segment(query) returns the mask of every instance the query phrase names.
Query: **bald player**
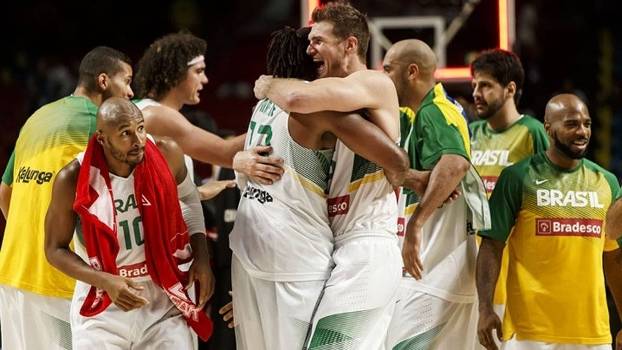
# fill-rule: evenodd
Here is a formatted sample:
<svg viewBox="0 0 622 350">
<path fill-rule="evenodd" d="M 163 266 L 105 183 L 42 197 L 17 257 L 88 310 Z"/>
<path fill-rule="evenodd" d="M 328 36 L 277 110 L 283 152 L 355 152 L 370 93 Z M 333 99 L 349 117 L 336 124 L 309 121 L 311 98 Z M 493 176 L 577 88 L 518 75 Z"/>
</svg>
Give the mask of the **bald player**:
<svg viewBox="0 0 622 350">
<path fill-rule="evenodd" d="M 110 348 L 129 349 L 177 348 L 194 349 L 194 340 L 186 322 L 187 312 L 200 312 L 213 290 L 213 280 L 209 262 L 202 211 L 197 192 L 184 164 L 182 151 L 171 141 L 157 141 L 157 148 L 147 137 L 141 112 L 132 102 L 113 97 L 103 103 L 97 114 L 97 130 L 85 151 L 60 171 L 54 184 L 51 202 L 45 221 L 45 251 L 50 264 L 77 280 L 71 308 L 71 323 L 74 349 Z M 165 287 L 167 269 L 172 268 L 176 276 L 183 276 L 176 266 L 168 266 L 167 262 L 174 260 L 173 251 L 158 252 L 156 247 L 160 244 L 167 246 L 176 240 L 189 234 L 193 261 L 189 271 L 188 284 L 198 281 L 200 294 L 198 306 L 184 300 L 185 293 Z M 92 218 L 79 210 L 80 196 L 83 177 L 87 180 L 91 195 L 99 192 L 88 209 L 90 214 L 97 216 L 97 225 L 91 222 Z M 169 230 L 175 219 L 183 215 L 186 231 L 172 231 L 175 237 L 164 240 L 161 231 Z M 112 232 L 117 233 L 116 240 L 108 252 L 107 237 Z M 82 167 L 90 167 L 90 177 L 79 176 Z M 174 254 L 178 259 L 186 252 L 178 249 Z M 107 265 L 107 254 L 112 254 L 112 263 Z M 96 255 L 88 248 L 95 244 Z M 155 195 L 158 190 L 171 195 Z M 113 303 L 105 307 L 106 297 Z M 75 250 L 69 249 L 73 238 Z"/>
<path fill-rule="evenodd" d="M 400 228 L 408 222 L 406 232 L 401 229 L 403 259 L 406 271 L 401 282 L 396 309 L 387 337 L 387 349 L 419 348 L 432 349 L 473 349 L 476 344 L 475 329 L 476 316 L 474 274 L 476 249 L 474 236 L 469 233 L 467 222 L 476 227 L 484 225 L 488 215 L 484 187 L 469 163 L 470 148 L 468 131 L 461 107 L 447 95 L 442 85 L 435 82 L 436 57 L 430 47 L 422 41 L 413 39 L 397 42 L 388 50 L 383 63 L 384 72 L 393 80 L 396 87 L 401 108 L 402 146 L 408 151 L 412 169 L 431 171 L 428 185 L 422 196 L 403 188 L 399 198 Z M 452 202 L 442 205 L 457 187 L 464 194 Z"/>
<path fill-rule="evenodd" d="M 601 350 L 612 349 L 603 270 L 603 252 L 616 249 L 616 243 L 605 238 L 605 214 L 620 188 L 615 176 L 598 165 L 584 158 L 591 136 L 591 120 L 587 107 L 576 95 L 562 94 L 553 97 L 546 106 L 544 126 L 551 144 L 550 148 L 504 169 L 501 174 L 490 199 L 493 220 L 491 229 L 479 232 L 482 240 L 477 262 L 477 284 L 479 299 L 479 315 L 478 334 L 480 343 L 490 350 L 497 349 L 492 333 L 494 328 L 502 342 L 501 349 Z M 502 326 L 493 308 L 493 295 L 500 268 L 502 252 L 507 242 L 508 250 L 507 302 Z M 604 269 L 610 284 L 620 284 L 619 274 L 611 274 L 609 269 Z M 615 291 L 614 297 L 619 305 L 621 295 Z"/>
</svg>

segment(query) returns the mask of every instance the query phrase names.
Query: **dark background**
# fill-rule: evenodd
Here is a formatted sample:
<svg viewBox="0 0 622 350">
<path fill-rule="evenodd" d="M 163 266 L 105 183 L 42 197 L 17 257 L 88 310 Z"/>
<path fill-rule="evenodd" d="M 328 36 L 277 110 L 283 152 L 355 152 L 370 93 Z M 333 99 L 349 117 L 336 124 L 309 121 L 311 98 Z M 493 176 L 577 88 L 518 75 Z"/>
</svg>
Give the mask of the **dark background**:
<svg viewBox="0 0 622 350">
<path fill-rule="evenodd" d="M 240 133 L 244 132 L 255 100 L 252 94 L 253 81 L 264 72 L 266 46 L 271 32 L 285 25 L 300 26 L 300 3 L 295 0 L 274 0 L 258 1 L 238 0 L 216 1 L 180 0 L 156 2 L 95 0 L 91 1 L 25 1 L 4 3 L 0 12 L 0 166 L 3 170 L 21 126 L 29 115 L 42 105 L 71 93 L 74 89 L 78 64 L 84 53 L 98 45 L 107 45 L 126 52 L 136 63 L 149 43 L 162 35 L 185 28 L 208 42 L 206 57 L 208 84 L 203 91 L 201 102 L 197 109 L 210 115 L 220 127 Z M 620 85 L 622 74 L 622 37 L 614 0 L 579 1 L 575 0 L 516 0 L 516 42 L 513 49 L 522 58 L 527 77 L 519 110 L 533 115 L 541 120 L 546 102 L 552 95 L 561 92 L 575 92 L 587 101 L 594 122 L 590 157 L 618 175 L 622 175 L 622 111 Z M 474 12 L 448 47 L 447 56 L 449 66 L 464 66 L 474 52 L 496 46 L 497 39 L 496 0 L 481 0 Z M 460 10 L 465 0 L 354 0 L 353 4 L 370 16 L 425 15 L 444 15 L 449 22 Z M 385 32 L 392 41 L 412 37 L 431 39 L 431 30 L 393 30 Z M 456 97 L 463 96 L 468 105 L 470 97 L 470 82 L 446 84 L 447 90 Z M 5 223 L 0 218 L 0 233 Z"/>
</svg>

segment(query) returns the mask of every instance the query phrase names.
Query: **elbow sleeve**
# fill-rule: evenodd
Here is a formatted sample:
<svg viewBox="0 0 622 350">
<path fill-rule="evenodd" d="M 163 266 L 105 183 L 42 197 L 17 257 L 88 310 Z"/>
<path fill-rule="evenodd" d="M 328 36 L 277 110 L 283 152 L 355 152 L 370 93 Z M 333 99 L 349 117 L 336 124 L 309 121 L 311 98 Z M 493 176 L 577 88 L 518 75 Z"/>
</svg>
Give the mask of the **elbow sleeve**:
<svg viewBox="0 0 622 350">
<path fill-rule="evenodd" d="M 187 226 L 189 234 L 201 233 L 205 234 L 205 225 L 202 206 L 200 200 L 199 194 L 194 184 L 191 179 L 189 172 L 188 172 L 183 182 L 177 186 L 178 196 L 180 203 L 181 210 L 183 218 Z"/>
</svg>

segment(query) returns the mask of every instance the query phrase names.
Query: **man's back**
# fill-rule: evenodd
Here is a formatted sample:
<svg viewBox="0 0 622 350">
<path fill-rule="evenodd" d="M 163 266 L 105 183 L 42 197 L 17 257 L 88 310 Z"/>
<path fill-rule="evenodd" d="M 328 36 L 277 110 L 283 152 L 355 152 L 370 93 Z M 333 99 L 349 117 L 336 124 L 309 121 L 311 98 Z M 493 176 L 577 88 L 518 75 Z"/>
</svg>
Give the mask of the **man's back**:
<svg viewBox="0 0 622 350">
<path fill-rule="evenodd" d="M 13 168 L 12 194 L 9 213 L 0 258 L 0 283 L 48 296 L 70 298 L 73 293 L 74 281 L 50 266 L 44 255 L 43 246 L 44 236 L 43 225 L 55 177 L 60 169 L 85 148 L 89 137 L 95 130 L 95 117 L 97 108 L 87 97 L 69 96 L 44 106 L 32 115 L 21 130 L 15 149 L 15 158 Z"/>
<path fill-rule="evenodd" d="M 235 225 L 231 234 L 231 248 L 248 271 L 255 272 L 260 278 L 279 280 L 286 278 L 302 280 L 326 278 L 331 266 L 332 234 L 328 225 L 328 217 L 325 201 L 332 150 L 314 150 L 306 148 L 294 141 L 288 128 L 288 114 L 269 100 L 261 100 L 256 108 L 251 119 L 246 139 L 245 148 L 249 148 L 259 145 L 269 145 L 273 147 L 274 155 L 283 158 L 285 171 L 282 179 L 271 185 L 265 185 L 252 181 L 247 182 L 246 188 L 242 187 L 242 194 Z M 296 254 L 307 252 L 304 258 L 294 258 Z"/>
</svg>

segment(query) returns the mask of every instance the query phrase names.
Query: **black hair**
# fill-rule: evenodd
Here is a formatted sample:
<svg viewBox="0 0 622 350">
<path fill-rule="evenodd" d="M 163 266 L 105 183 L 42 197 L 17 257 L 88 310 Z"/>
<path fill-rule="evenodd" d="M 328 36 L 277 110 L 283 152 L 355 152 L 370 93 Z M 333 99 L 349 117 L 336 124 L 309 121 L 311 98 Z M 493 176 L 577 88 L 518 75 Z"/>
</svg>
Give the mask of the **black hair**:
<svg viewBox="0 0 622 350">
<path fill-rule="evenodd" d="M 316 66 L 310 56 L 306 54 L 306 50 L 309 44 L 308 35 L 310 31 L 310 27 L 304 27 L 297 30 L 290 27 L 286 27 L 272 33 L 267 54 L 267 73 L 279 78 L 294 78 L 306 80 L 312 80 L 316 78 Z"/>
<path fill-rule="evenodd" d="M 516 85 L 516 92 L 514 96 L 515 103 L 518 105 L 521 96 L 524 79 L 525 74 L 520 60 L 518 56 L 512 52 L 500 49 L 485 50 L 475 59 L 471 65 L 471 74 L 473 75 L 477 72 L 481 72 L 489 74 L 503 86 L 507 86 L 512 80 Z"/>
<path fill-rule="evenodd" d="M 131 61 L 127 55 L 119 51 L 109 47 L 103 46 L 98 46 L 87 53 L 81 61 L 79 68 L 79 74 L 78 83 L 89 91 L 93 92 L 97 90 L 97 78 L 100 74 L 104 73 L 111 77 L 122 70 L 121 61 L 131 66 Z"/>
<path fill-rule="evenodd" d="M 185 79 L 188 69 L 188 62 L 200 55 L 204 55 L 207 44 L 204 40 L 186 32 L 181 32 L 167 35 L 157 40 L 149 46 L 142 57 L 139 62 L 135 79 L 135 84 L 137 95 L 141 98 L 149 97 L 155 100 L 159 100 L 167 93 L 178 84 Z"/>
</svg>

